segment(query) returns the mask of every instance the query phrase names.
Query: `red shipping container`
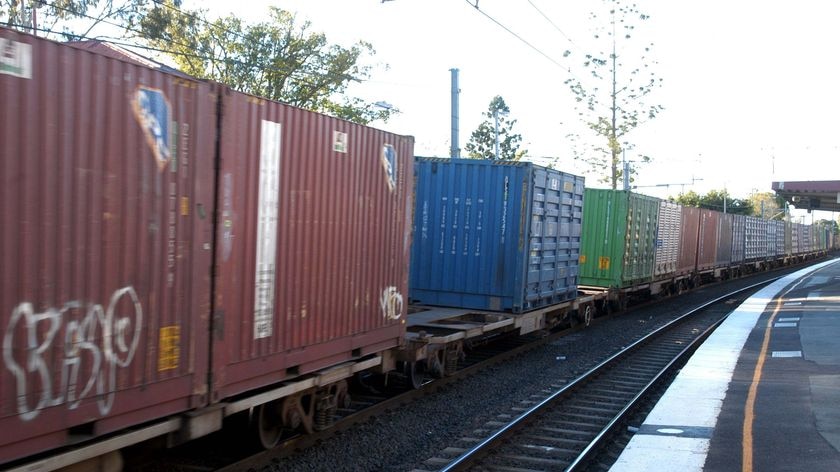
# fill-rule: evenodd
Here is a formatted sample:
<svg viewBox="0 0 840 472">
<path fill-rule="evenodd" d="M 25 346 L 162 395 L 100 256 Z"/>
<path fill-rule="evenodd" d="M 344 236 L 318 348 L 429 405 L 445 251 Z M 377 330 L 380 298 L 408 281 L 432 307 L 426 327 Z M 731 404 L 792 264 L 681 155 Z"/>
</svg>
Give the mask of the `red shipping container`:
<svg viewBox="0 0 840 472">
<path fill-rule="evenodd" d="M 676 274 L 681 275 L 689 274 L 695 271 L 697 262 L 697 256 L 700 216 L 700 208 L 681 206 L 680 243 Z"/>
<path fill-rule="evenodd" d="M 96 436 L 206 403 L 206 385 L 212 230 L 214 133 L 216 122 L 213 86 L 0 28 L 0 49 L 4 53 L 0 76 L 0 226 L 0 252 L 0 324 L 2 328 L 3 366 L 0 370 L 0 463 L 87 437 Z"/>
<path fill-rule="evenodd" d="M 219 180 L 219 229 L 217 249 L 218 278 L 215 293 L 213 364 L 214 399 L 220 399 L 399 345 L 405 331 L 412 211 L 413 161 L 413 138 L 393 134 L 228 90 L 222 96 L 221 168 Z"/>
<path fill-rule="evenodd" d="M 705 209 L 700 209 L 699 231 L 697 257 L 697 270 L 700 271 L 711 269 L 717 266 L 717 253 L 722 214 L 716 211 Z"/>
</svg>

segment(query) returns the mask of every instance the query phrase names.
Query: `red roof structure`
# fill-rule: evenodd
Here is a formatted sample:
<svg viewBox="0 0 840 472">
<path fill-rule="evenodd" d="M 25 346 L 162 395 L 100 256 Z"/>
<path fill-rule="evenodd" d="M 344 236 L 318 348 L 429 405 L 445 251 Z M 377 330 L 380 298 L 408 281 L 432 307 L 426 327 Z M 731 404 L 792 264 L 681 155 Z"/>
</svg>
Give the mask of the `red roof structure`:
<svg viewBox="0 0 840 472">
<path fill-rule="evenodd" d="M 777 195 L 782 197 L 793 206 L 799 209 L 830 211 L 840 211 L 840 181 L 781 181 L 777 182 L 772 182 L 772 189 Z"/>
</svg>

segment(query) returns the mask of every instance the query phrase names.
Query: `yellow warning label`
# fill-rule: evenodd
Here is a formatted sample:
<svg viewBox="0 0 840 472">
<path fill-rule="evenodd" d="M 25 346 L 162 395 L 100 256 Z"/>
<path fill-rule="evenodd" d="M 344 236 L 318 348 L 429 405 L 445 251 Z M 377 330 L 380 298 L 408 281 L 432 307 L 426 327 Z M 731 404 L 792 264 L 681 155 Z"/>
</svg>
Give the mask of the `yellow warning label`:
<svg viewBox="0 0 840 472">
<path fill-rule="evenodd" d="M 177 369 L 179 364 L 180 346 L 180 326 L 168 326 L 160 328 L 159 347 L 159 363 L 158 370 L 159 372 L 168 370 Z"/>
<path fill-rule="evenodd" d="M 599 257 L 599 270 L 609 270 L 610 264 L 610 259 L 609 257 L 605 257 L 601 256 L 603 257 Z"/>
<path fill-rule="evenodd" d="M 189 197 L 182 197 L 181 200 L 181 215 L 184 216 L 188 216 L 189 214 Z"/>
<path fill-rule="evenodd" d="M 586 262 L 586 255 L 582 254 L 579 257 L 579 264 L 585 264 Z"/>
</svg>

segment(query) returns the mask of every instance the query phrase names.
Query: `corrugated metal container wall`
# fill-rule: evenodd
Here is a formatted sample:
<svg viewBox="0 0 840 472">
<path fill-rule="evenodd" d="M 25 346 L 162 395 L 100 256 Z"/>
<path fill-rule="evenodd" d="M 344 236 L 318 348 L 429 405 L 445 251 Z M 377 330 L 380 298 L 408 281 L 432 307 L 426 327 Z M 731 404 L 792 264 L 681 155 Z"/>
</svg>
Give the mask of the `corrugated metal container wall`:
<svg viewBox="0 0 840 472">
<path fill-rule="evenodd" d="M 767 223 L 775 227 L 775 242 L 776 252 L 772 255 L 776 257 L 783 256 L 786 254 L 786 239 L 785 222 L 781 220 L 772 220 Z"/>
<path fill-rule="evenodd" d="M 785 220 L 783 223 L 785 227 L 785 244 L 784 242 L 785 250 L 785 255 L 789 256 L 793 254 L 793 235 L 794 231 L 792 222 Z"/>
<path fill-rule="evenodd" d="M 813 235 L 812 226 L 810 225 L 802 224 L 803 232 L 803 237 L 800 241 L 804 241 L 804 246 L 801 251 L 808 253 L 813 251 L 814 249 Z"/>
<path fill-rule="evenodd" d="M 800 223 L 791 223 L 791 254 L 796 255 L 802 253 L 800 240 L 801 242 L 802 229 Z"/>
<path fill-rule="evenodd" d="M 649 281 L 652 277 L 654 263 L 656 230 L 659 211 L 659 199 L 629 192 L 586 188 L 585 197 L 580 274 L 581 285 L 587 285 L 605 287 L 622 287 Z"/>
<path fill-rule="evenodd" d="M 680 234 L 681 206 L 673 202 L 662 200 L 660 202 L 656 242 L 654 277 L 658 277 L 670 275 L 676 272 L 679 254 Z"/>
<path fill-rule="evenodd" d="M 732 243 L 733 235 L 734 215 L 730 214 L 721 214 L 719 226 L 717 247 L 716 252 L 716 266 L 720 267 L 727 266 L 730 264 L 732 257 Z"/>
<path fill-rule="evenodd" d="M 731 262 L 734 264 L 739 264 L 744 262 L 745 258 L 745 235 L 746 215 L 733 215 L 732 238 L 732 243 Z"/>
<path fill-rule="evenodd" d="M 399 345 L 405 330 L 411 229 L 413 170 L 413 138 L 396 135 L 226 89 L 222 95 L 221 165 L 219 181 L 220 220 L 217 249 L 218 278 L 215 293 L 213 365 L 214 400 Z"/>
<path fill-rule="evenodd" d="M 769 260 L 774 257 L 778 254 L 777 239 L 777 233 L 778 227 L 774 221 L 768 220 L 764 220 L 766 228 L 767 236 L 767 253 L 766 255 Z"/>
<path fill-rule="evenodd" d="M 746 225 L 746 261 L 760 261 L 766 258 L 768 251 L 767 228 L 766 221 L 760 218 L 748 216 Z"/>
<path fill-rule="evenodd" d="M 468 159 L 418 158 L 416 162 L 416 210 L 410 286 L 411 298 L 419 303 L 479 309 L 523 311 L 567 300 L 576 297 L 584 184 L 584 178 L 524 162 L 516 163 Z"/>
<path fill-rule="evenodd" d="M 5 55 L 0 72 L 0 177 L 0 252 L 0 323 L 3 329 L 3 368 L 0 374 L 0 462 L 76 441 L 68 429 L 79 426 L 92 437 L 205 403 L 212 231 L 215 106 L 211 86 L 0 28 L 0 47 Z"/>
<path fill-rule="evenodd" d="M 688 207 L 683 206 L 681 209 L 680 242 L 677 269 L 677 274 L 682 275 L 690 273 L 696 269 L 700 218 L 700 208 Z"/>
<path fill-rule="evenodd" d="M 706 209 L 700 209 L 699 235 L 698 239 L 697 262 L 697 270 L 707 270 L 715 267 L 717 263 L 717 246 L 720 221 L 722 213 Z"/>
</svg>

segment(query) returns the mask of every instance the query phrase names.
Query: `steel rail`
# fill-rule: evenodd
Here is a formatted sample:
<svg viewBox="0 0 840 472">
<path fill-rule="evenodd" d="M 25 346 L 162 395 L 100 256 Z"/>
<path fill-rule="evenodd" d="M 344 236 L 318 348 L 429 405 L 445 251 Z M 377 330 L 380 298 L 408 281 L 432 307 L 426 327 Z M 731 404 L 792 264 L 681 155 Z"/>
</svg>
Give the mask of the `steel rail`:
<svg viewBox="0 0 840 472">
<path fill-rule="evenodd" d="M 593 377 L 617 361 L 635 351 L 642 345 L 653 339 L 672 327 L 698 312 L 735 295 L 771 283 L 781 277 L 777 277 L 742 288 L 711 300 L 695 307 L 679 317 L 669 322 L 623 349 L 583 374 L 562 388 L 529 409 L 491 435 L 457 457 L 438 472 L 451 472 L 463 470 L 484 456 L 491 446 L 500 442 L 556 401 L 579 387 Z M 633 408 L 629 403 L 596 437 L 572 463 L 566 470 L 573 470 L 583 462 L 617 423 Z M 630 402 L 635 404 L 662 375 L 662 371 Z M 666 369 L 671 367 L 677 358 L 669 362 Z M 686 350 L 684 349 L 677 357 L 681 357 Z M 706 335 L 711 332 L 707 330 L 702 335 Z"/>
</svg>

